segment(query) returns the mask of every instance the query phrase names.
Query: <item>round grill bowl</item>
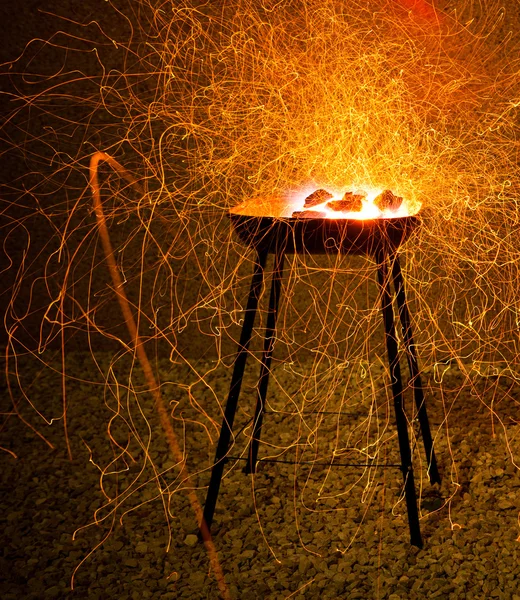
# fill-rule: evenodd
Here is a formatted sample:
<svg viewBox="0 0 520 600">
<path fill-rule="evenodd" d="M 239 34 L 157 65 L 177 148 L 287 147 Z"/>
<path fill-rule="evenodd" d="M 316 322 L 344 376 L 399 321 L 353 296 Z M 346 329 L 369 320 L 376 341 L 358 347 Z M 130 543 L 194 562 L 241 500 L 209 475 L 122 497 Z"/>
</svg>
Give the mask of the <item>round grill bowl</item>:
<svg viewBox="0 0 520 600">
<path fill-rule="evenodd" d="M 308 218 L 278 217 L 238 214 L 232 210 L 228 213 L 233 226 L 241 241 L 260 252 L 275 252 L 280 249 L 290 254 L 310 253 L 315 254 L 366 254 L 373 255 L 381 251 L 388 253 L 394 251 L 406 239 L 419 224 L 421 219 L 418 215 L 392 218 L 383 218 L 363 220 L 352 219 Z"/>
</svg>

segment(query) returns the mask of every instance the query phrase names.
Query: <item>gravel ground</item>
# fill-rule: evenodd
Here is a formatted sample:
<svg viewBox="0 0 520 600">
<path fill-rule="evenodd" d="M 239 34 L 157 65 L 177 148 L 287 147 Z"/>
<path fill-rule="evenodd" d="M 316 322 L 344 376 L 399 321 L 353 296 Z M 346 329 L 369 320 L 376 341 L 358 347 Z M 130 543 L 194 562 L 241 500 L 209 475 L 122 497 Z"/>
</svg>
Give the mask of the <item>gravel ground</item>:
<svg viewBox="0 0 520 600">
<path fill-rule="evenodd" d="M 423 550 L 410 546 L 404 503 L 400 500 L 400 472 L 396 469 L 326 468 L 263 462 L 253 480 L 235 464 L 223 480 L 214 526 L 214 539 L 231 598 L 390 598 L 496 598 L 519 599 L 518 516 L 520 505 L 520 475 L 512 460 L 520 449 L 520 425 L 516 419 L 520 389 L 512 379 L 447 368 L 426 370 L 424 375 L 443 484 L 432 488 L 425 479 L 419 443 L 415 449 L 416 473 L 421 489 Z M 160 431 L 136 371 L 127 389 L 100 375 L 109 372 L 110 356 L 96 368 L 89 354 L 67 356 L 78 379 L 68 382 L 68 422 L 72 461 L 67 456 L 61 419 L 44 428 L 20 402 L 21 412 L 56 446 L 53 451 L 16 417 L 5 418 L 0 444 L 18 456 L 1 452 L 1 521 L 2 540 L 0 596 L 5 600 L 56 598 L 219 598 L 204 547 L 195 539 L 196 521 Z M 295 457 L 294 443 L 298 441 L 301 460 L 326 460 L 334 449 L 344 462 L 375 440 L 380 462 L 395 463 L 397 442 L 385 387 L 367 395 L 354 376 L 338 397 L 343 415 L 288 415 L 303 389 L 295 369 L 276 363 L 260 456 Z M 158 364 L 165 399 L 169 400 L 178 436 L 184 441 L 187 462 L 203 502 L 217 434 L 210 420 L 219 416 L 217 398 L 225 398 L 230 370 L 213 364 L 173 365 Z M 30 361 L 20 369 L 20 378 L 43 415 L 59 414 L 61 399 L 56 372 L 36 370 Z M 237 421 L 236 456 L 246 447 L 254 381 L 247 375 Z M 162 498 L 138 437 L 161 476 Z M 111 364 L 121 383 L 126 374 L 121 361 Z M 124 459 L 116 457 L 115 442 L 128 449 Z M 314 407 L 316 398 L 307 394 L 304 407 Z M 326 407 L 329 411 L 337 399 L 332 395 Z M 117 497 L 117 508 L 105 499 Z M 107 434 L 109 418 L 112 444 Z"/>
</svg>

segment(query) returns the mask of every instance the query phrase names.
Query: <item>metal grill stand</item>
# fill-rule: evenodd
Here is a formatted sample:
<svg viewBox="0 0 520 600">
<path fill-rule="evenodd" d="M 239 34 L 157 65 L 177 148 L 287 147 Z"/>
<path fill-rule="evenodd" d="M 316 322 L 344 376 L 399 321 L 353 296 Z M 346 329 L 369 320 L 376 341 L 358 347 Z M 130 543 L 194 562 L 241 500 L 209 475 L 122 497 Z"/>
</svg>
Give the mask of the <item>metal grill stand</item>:
<svg viewBox="0 0 520 600">
<path fill-rule="evenodd" d="M 416 408 L 427 459 L 429 479 L 432 484 L 441 483 L 439 476 L 412 333 L 411 322 L 406 300 L 404 283 L 396 246 L 400 242 L 388 243 L 388 236 L 376 242 L 346 251 L 355 254 L 366 253 L 373 255 L 377 264 L 377 279 L 381 297 L 383 319 L 401 461 L 411 544 L 421 548 L 423 544 L 421 534 L 408 427 L 403 401 L 403 388 L 399 358 L 399 351 L 394 322 L 393 299 L 391 288 L 392 280 L 402 329 L 402 333 Z M 255 244 L 257 255 L 237 353 L 235 359 L 231 383 L 205 503 L 201 528 L 205 525 L 209 531 L 212 523 L 220 486 L 232 436 L 234 421 L 260 294 L 262 288 L 265 264 L 269 252 L 274 252 L 275 258 L 270 290 L 268 310 L 253 426 L 253 433 L 249 448 L 249 459 L 244 472 L 254 473 L 256 468 L 276 327 L 276 321 L 280 297 L 285 253 L 300 251 L 294 241 L 287 243 L 290 237 L 274 234 L 274 243 L 265 243 L 265 236 L 261 238 L 264 243 Z M 384 239 L 387 243 L 378 243 Z"/>
</svg>

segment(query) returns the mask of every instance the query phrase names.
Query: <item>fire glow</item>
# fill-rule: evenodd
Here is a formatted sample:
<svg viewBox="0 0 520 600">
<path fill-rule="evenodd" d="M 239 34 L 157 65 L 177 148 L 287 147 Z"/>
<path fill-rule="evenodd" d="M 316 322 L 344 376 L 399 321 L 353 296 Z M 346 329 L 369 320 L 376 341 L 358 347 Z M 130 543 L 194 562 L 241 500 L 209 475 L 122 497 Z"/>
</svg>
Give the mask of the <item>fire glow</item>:
<svg viewBox="0 0 520 600">
<path fill-rule="evenodd" d="M 310 193 L 308 187 L 303 191 L 291 192 L 278 196 L 254 197 L 246 200 L 230 209 L 231 213 L 256 217 L 289 218 L 309 219 L 314 218 L 364 220 L 398 218 L 412 216 L 419 212 L 422 204 L 418 201 L 412 201 L 394 194 L 389 190 L 366 186 L 354 186 L 345 192 L 336 189 L 332 192 L 326 192 L 322 187 Z M 358 198 L 359 205 L 356 210 L 339 210 L 348 195 L 352 200 Z M 391 207 L 378 205 L 378 200 L 385 194 L 390 195 L 394 202 Z M 320 193 L 327 195 L 323 201 L 310 201 L 308 199 Z"/>
<path fill-rule="evenodd" d="M 299 218 L 314 218 L 366 220 L 392 218 L 406 217 L 417 213 L 420 208 L 420 204 L 412 208 L 406 199 L 394 194 L 389 190 L 384 190 L 380 188 L 370 188 L 366 186 L 349 190 L 344 194 L 330 194 L 321 189 L 314 192 L 303 199 L 299 199 L 297 206 L 293 210 L 292 216 Z M 331 196 L 321 202 L 309 203 L 309 199 L 320 192 Z M 385 202 L 391 206 L 384 206 L 384 200 L 390 198 Z M 343 208 L 352 208 L 347 211 Z"/>
</svg>

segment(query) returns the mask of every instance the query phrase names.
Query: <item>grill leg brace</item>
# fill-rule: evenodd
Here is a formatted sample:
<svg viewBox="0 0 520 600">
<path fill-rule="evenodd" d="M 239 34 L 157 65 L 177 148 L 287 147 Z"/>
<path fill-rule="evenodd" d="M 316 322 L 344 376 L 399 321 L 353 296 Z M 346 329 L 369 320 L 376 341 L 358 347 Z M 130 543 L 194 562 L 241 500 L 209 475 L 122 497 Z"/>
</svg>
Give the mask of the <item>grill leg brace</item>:
<svg viewBox="0 0 520 600">
<path fill-rule="evenodd" d="M 264 345 L 257 391 L 257 399 L 253 424 L 253 429 L 252 438 L 249 447 L 249 459 L 243 471 L 248 474 L 255 473 L 264 411 L 269 379 L 270 369 L 276 330 L 276 322 L 281 289 L 281 284 L 283 273 L 284 258 L 285 254 L 283 250 L 277 250 L 275 257 L 275 264 L 272 278 L 267 319 L 264 341 Z"/>
<path fill-rule="evenodd" d="M 441 483 L 440 475 L 438 470 L 429 423 L 418 364 L 414 341 L 412 335 L 411 320 L 406 301 L 404 282 L 398 256 L 396 253 L 391 259 L 392 267 L 392 277 L 394 285 L 401 324 L 403 337 L 406 349 L 406 353 L 415 402 L 422 436 L 427 459 L 429 479 L 431 484 Z"/>
<path fill-rule="evenodd" d="M 394 316 L 390 291 L 390 285 L 387 261 L 388 255 L 382 250 L 377 253 L 378 273 L 378 281 L 381 291 L 382 309 L 390 372 L 391 384 L 393 394 L 399 445 L 401 458 L 401 465 L 404 481 L 404 487 L 410 533 L 410 543 L 422 549 L 423 544 L 420 530 L 418 508 L 415 487 L 410 444 L 408 432 L 408 425 L 403 403 L 403 390 L 399 360 L 398 347 L 394 324 Z"/>
<path fill-rule="evenodd" d="M 260 295 L 263 282 L 264 269 L 268 252 L 264 251 L 258 253 L 253 275 L 237 352 L 235 359 L 231 383 L 216 451 L 215 459 L 211 474 L 203 515 L 203 521 L 200 525 L 201 532 L 205 527 L 209 533 L 211 527 L 226 459 L 230 444 L 234 419 L 236 411 L 251 338 Z"/>
</svg>

